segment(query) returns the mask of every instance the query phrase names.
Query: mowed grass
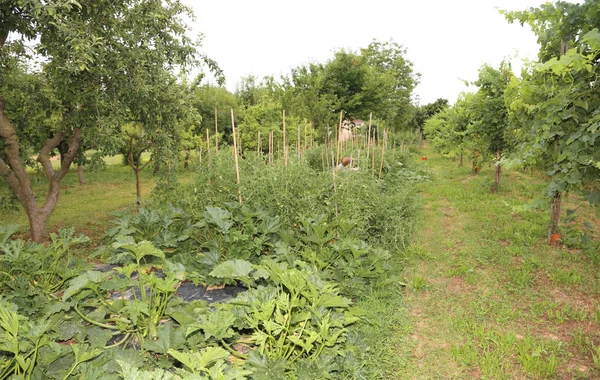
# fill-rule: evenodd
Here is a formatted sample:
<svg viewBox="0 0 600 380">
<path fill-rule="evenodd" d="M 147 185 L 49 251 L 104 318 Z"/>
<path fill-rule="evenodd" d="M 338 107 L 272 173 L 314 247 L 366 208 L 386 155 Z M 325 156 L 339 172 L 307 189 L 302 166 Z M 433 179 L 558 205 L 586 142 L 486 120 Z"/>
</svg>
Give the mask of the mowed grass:
<svg viewBox="0 0 600 380">
<path fill-rule="evenodd" d="M 92 238 L 92 242 L 97 241 L 104 233 L 108 227 L 110 220 L 114 218 L 111 213 L 135 208 L 136 194 L 135 174 L 129 166 L 124 166 L 120 156 L 106 158 L 107 168 L 96 171 L 85 170 L 84 176 L 86 184 L 81 186 L 78 179 L 76 166 L 72 166 L 70 171 L 61 183 L 61 189 L 58 202 L 54 211 L 49 220 L 48 225 L 49 233 L 59 229 L 73 226 L 78 233 L 82 233 Z M 9 224 L 20 224 L 20 234 L 24 237 L 28 235 L 29 226 L 27 217 L 21 206 L 16 203 L 12 207 L 0 206 L 0 225 Z M 151 203 L 151 192 L 159 177 L 153 175 L 153 168 L 150 164 L 141 174 L 142 186 L 142 205 Z M 30 176 L 39 205 L 43 204 L 47 190 L 47 182 L 42 172 L 36 173 L 32 172 Z M 0 197 L 5 203 L 8 199 L 9 189 L 6 182 L 0 180 Z M 180 174 L 179 179 L 186 182 L 192 174 L 194 169 L 190 169 Z"/>
<path fill-rule="evenodd" d="M 489 191 L 493 175 L 493 167 L 486 168 L 479 175 L 472 175 L 467 162 L 463 168 L 425 148 L 423 152 L 429 159 L 422 164 L 430 168 L 432 181 L 422 186 L 424 208 L 419 236 L 405 254 L 406 264 L 402 280 L 404 287 L 404 304 L 396 313 L 407 317 L 396 328 L 393 339 L 396 343 L 397 367 L 389 369 L 391 379 L 535 379 L 546 378 L 569 379 L 600 379 L 600 286 L 596 252 L 568 248 L 562 245 L 549 246 L 546 241 L 549 213 L 545 210 L 529 210 L 520 206 L 541 195 L 544 188 L 544 178 L 533 173 L 505 172 L 499 193 L 494 194 Z M 582 202 L 581 197 L 569 196 L 565 203 L 570 207 L 579 207 L 580 223 L 586 220 L 596 227 L 600 226 L 593 208 Z"/>
</svg>

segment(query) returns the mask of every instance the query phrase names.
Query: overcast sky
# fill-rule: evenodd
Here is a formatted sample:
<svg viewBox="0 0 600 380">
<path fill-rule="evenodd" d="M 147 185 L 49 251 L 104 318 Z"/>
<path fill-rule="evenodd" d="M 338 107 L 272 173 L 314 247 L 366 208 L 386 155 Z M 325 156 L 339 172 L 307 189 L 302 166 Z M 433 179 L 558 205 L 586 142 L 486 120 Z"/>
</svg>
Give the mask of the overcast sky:
<svg viewBox="0 0 600 380">
<path fill-rule="evenodd" d="M 380 0 L 361 1 L 315 0 L 290 1 L 280 0 L 215 0 L 211 1 L 183 0 L 186 4 L 192 6 L 196 15 L 192 31 L 204 33 L 203 52 L 216 61 L 225 72 L 228 90 L 234 91 L 240 78 L 250 75 L 260 77 L 272 74 L 276 79 L 289 73 L 292 68 L 311 62 L 324 62 L 333 57 L 334 51 L 344 48 L 354 51 L 367 46 L 374 38 L 381 42 L 391 40 L 407 48 L 406 56 L 414 65 L 414 71 L 421 74 L 420 84 L 414 91 L 423 105 L 442 97 L 454 103 L 460 92 L 466 90 L 463 80 L 474 81 L 483 62 L 496 66 L 506 57 L 511 58 L 515 68 L 523 58 L 535 59 L 538 48 L 534 34 L 529 27 L 508 23 L 497 9 L 521 10 L 531 6 L 538 6 L 546 1 L 538 0 L 424 0 L 408 1 Z"/>
</svg>

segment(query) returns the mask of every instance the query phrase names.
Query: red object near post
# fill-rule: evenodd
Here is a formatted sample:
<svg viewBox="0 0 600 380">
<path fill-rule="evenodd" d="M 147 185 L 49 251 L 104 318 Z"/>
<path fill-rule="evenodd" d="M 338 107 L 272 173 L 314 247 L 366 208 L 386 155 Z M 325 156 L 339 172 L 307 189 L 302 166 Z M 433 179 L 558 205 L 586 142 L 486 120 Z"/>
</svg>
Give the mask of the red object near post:
<svg viewBox="0 0 600 380">
<path fill-rule="evenodd" d="M 427 160 L 427 157 L 426 156 L 422 156 L 422 160 L 425 161 Z"/>
<path fill-rule="evenodd" d="M 551 235 L 549 240 L 550 244 L 556 244 L 562 238 L 560 234 L 559 234 L 556 233 Z"/>
</svg>

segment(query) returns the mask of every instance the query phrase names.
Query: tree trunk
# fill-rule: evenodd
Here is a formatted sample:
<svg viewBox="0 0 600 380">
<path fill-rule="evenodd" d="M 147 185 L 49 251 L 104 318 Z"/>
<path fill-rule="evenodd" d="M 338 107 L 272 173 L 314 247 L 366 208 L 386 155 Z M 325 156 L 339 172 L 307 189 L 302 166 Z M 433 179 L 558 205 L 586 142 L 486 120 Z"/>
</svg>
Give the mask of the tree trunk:
<svg viewBox="0 0 600 380">
<path fill-rule="evenodd" d="M 42 212 L 38 212 L 38 210 L 34 210 L 33 212 L 28 214 L 28 218 L 30 226 L 31 237 L 33 241 L 37 242 L 41 242 L 45 240 L 48 236 L 47 227 L 47 221 L 50 215 Z"/>
<path fill-rule="evenodd" d="M 552 235 L 559 234 L 560 216 L 561 212 L 562 198 L 562 192 L 556 191 L 553 196 L 551 200 L 550 223 L 548 234 L 548 241 L 551 242 Z M 559 137 L 555 135 L 554 144 L 554 150 L 557 156 L 559 152 Z"/>
<path fill-rule="evenodd" d="M 84 173 L 83 169 L 83 165 L 80 163 L 79 162 L 77 169 L 79 183 L 81 186 L 85 185 Z"/>
<path fill-rule="evenodd" d="M 462 167 L 464 162 L 463 154 L 464 153 L 460 152 L 460 156 L 459 167 Z"/>
<path fill-rule="evenodd" d="M 156 161 L 154 166 L 153 175 L 154 176 L 158 173 L 160 169 L 160 165 L 159 161 Z"/>
<path fill-rule="evenodd" d="M 27 214 L 30 225 L 32 241 L 41 242 L 47 238 L 47 231 L 46 224 L 57 203 L 60 189 L 60 183 L 68 171 L 77 154 L 81 141 L 81 132 L 79 128 L 74 129 L 71 138 L 67 141 L 68 148 L 64 153 L 60 169 L 55 171 L 50 160 L 50 152 L 57 147 L 59 143 L 66 140 L 67 134 L 63 131 L 59 131 L 51 138 L 45 141 L 37 158 L 44 170 L 48 183 L 48 189 L 45 201 L 41 208 L 37 206 L 36 199 L 26 169 L 20 158 L 20 148 L 16 130 L 5 112 L 5 99 L 0 95 L 0 137 L 4 144 L 4 153 L 7 161 L 0 157 L 0 175 L 5 179 Z"/>
<path fill-rule="evenodd" d="M 496 164 L 495 177 L 494 192 L 498 191 L 500 183 L 502 168 L 500 162 L 502 153 L 502 149 L 498 149 L 497 154 L 497 158 L 498 162 Z"/>
<path fill-rule="evenodd" d="M 419 132 L 418 143 L 419 148 L 422 148 L 423 138 L 423 132 L 422 128 L 419 128 Z"/>
<path fill-rule="evenodd" d="M 139 208 L 141 205 L 141 195 L 142 197 L 141 190 L 141 184 L 140 171 L 139 167 L 137 167 L 133 170 L 135 171 L 136 181 L 136 204 Z"/>
<path fill-rule="evenodd" d="M 188 150 L 187 149 L 184 161 L 184 169 L 188 169 L 190 157 L 190 151 Z"/>
</svg>

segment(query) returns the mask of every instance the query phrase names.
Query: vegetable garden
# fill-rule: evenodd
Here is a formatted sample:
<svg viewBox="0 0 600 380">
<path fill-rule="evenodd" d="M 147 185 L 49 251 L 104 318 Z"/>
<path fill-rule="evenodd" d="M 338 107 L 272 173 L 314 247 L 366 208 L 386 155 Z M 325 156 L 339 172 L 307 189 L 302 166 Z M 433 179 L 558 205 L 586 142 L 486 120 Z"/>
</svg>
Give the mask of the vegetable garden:
<svg viewBox="0 0 600 380">
<path fill-rule="evenodd" d="M 452 285 L 440 272 L 467 282 L 483 294 L 496 286 L 498 304 L 538 284 L 538 278 L 579 287 L 585 278 L 574 269 L 546 268 L 534 256 L 567 252 L 595 268 L 599 261 L 595 224 L 580 220 L 581 198 L 597 211 L 600 203 L 600 136 L 598 74 L 600 7 L 592 0 L 579 4 L 559 2 L 519 12 L 501 12 L 508 21 L 531 25 L 540 42 L 539 62 L 526 66 L 518 78 L 509 62 L 481 66 L 474 93 L 462 94 L 452 106 L 445 98 L 423 106 L 414 104 L 413 91 L 420 79 L 401 44 L 375 41 L 358 51 L 338 50 L 328 62 L 301 65 L 280 79 L 244 77 L 234 94 L 223 88 L 225 77 L 217 62 L 199 51 L 201 44 L 186 33 L 194 14 L 179 0 L 100 0 L 86 4 L 71 0 L 9 0 L 0 4 L 0 289 L 0 379 L 362 379 L 400 377 L 410 355 L 407 320 L 421 313 L 404 311 L 403 300 L 419 308 L 420 292 L 435 288 L 420 273 Z M 479 325 L 481 315 L 534 326 L 528 314 L 492 305 L 471 321 L 471 305 L 483 308 L 483 299 L 457 293 L 433 306 L 447 308 L 458 299 L 467 300 L 467 309 L 435 311 L 434 320 L 457 310 L 451 321 L 437 321 L 441 334 L 458 326 L 461 335 L 453 345 L 448 373 L 478 377 L 505 374 L 499 356 L 517 357 L 525 372 L 508 362 L 509 372 L 541 377 L 556 376 L 558 361 L 567 362 L 558 342 L 539 343 L 532 334 L 489 333 L 488 321 Z M 439 155 L 428 161 L 423 139 L 446 158 L 472 164 L 472 175 L 428 191 L 439 195 L 432 206 L 442 208 L 449 198 L 486 228 L 506 234 L 496 248 L 482 247 L 466 229 L 460 235 L 471 251 L 459 253 L 461 241 L 429 231 L 431 241 L 416 246 L 422 207 L 419 192 L 434 180 L 427 168 L 442 161 Z M 600 368 L 597 333 L 598 309 L 591 301 L 588 285 L 580 316 L 579 357 Z M 506 201 L 504 178 L 514 178 L 512 170 L 521 170 L 546 184 L 536 199 L 526 185 L 518 204 Z M 531 302 L 536 317 L 543 316 L 560 324 L 574 315 L 557 316 L 560 306 Z M 468 203 L 483 199 L 494 203 L 495 217 Z M 456 215 L 449 208 L 441 214 L 425 210 L 438 224 Z M 488 174 L 494 172 L 477 190 L 465 182 Z M 415 340 L 421 339 L 428 321 L 413 326 Z M 509 266 L 512 259 L 516 264 L 504 278 L 493 265 Z M 549 211 L 546 234 L 538 220 Z M 497 343 L 501 337 L 519 350 Z M 521 212 L 530 219 L 514 221 Z M 503 221 L 498 227 L 485 218 Z M 210 74 L 218 85 L 205 82 Z"/>
</svg>

